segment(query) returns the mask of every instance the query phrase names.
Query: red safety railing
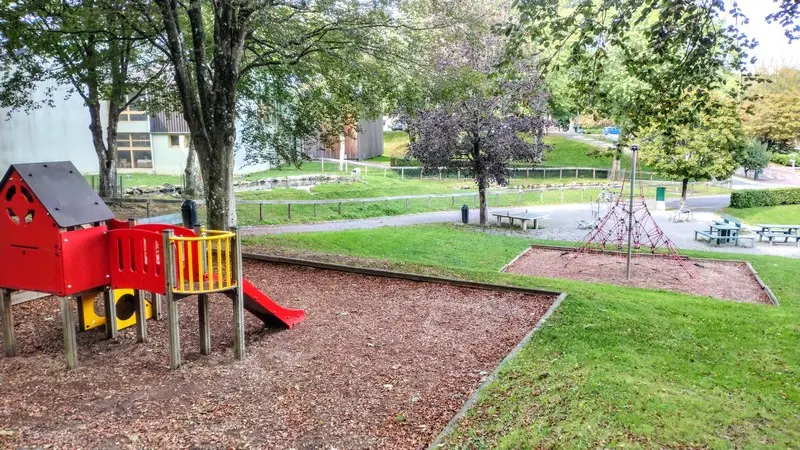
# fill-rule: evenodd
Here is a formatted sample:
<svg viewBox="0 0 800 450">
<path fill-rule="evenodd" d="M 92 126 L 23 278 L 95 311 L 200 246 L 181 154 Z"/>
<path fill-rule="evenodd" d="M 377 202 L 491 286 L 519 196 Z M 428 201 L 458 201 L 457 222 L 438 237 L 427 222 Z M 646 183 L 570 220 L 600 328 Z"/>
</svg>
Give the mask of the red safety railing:
<svg viewBox="0 0 800 450">
<path fill-rule="evenodd" d="M 113 230 L 108 232 L 109 241 L 110 283 L 113 289 L 127 288 L 165 294 L 165 285 L 163 239 L 161 234 L 154 231 L 131 228 Z"/>
</svg>

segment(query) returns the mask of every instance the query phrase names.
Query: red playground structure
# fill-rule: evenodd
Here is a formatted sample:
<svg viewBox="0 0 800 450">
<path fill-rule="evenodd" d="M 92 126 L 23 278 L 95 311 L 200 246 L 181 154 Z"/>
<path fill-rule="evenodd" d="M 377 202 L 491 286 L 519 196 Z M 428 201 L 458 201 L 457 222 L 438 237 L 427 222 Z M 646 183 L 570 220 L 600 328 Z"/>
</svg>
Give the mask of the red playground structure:
<svg viewBox="0 0 800 450">
<path fill-rule="evenodd" d="M 233 299 L 235 359 L 244 359 L 244 309 L 255 315 L 267 326 L 293 327 L 304 319 L 305 311 L 281 307 L 244 278 L 242 272 L 241 239 L 235 228 L 230 231 L 205 230 L 198 226 L 193 229 L 167 224 L 136 224 L 135 220 L 119 221 L 70 161 L 11 165 L 0 182 L 0 313 L 6 355 L 13 356 L 18 353 L 10 292 L 20 290 L 41 292 L 59 297 L 63 322 L 65 356 L 68 368 L 76 367 L 77 357 L 73 301 L 78 300 L 79 329 L 85 330 L 105 325 L 106 337 L 115 338 L 119 328 L 135 325 L 139 343 L 147 340 L 147 318 L 161 319 L 161 300 L 163 295 L 168 308 L 170 368 L 180 367 L 180 351 L 178 301 L 189 296 L 197 296 L 200 328 L 200 347 L 202 355 L 210 353 L 209 294 L 222 293 Z M 102 293 L 104 300 L 105 318 L 94 313 L 94 299 Z"/>
</svg>

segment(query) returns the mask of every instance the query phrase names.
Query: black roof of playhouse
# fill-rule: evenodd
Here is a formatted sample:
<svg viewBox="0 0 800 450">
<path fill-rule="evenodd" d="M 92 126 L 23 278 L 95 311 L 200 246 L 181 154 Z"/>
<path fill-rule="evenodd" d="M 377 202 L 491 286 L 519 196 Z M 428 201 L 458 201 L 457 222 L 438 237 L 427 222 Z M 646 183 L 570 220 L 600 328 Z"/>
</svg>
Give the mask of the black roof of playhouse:
<svg viewBox="0 0 800 450">
<path fill-rule="evenodd" d="M 0 190 L 5 185 L 13 169 L 17 171 L 36 197 L 60 227 L 64 228 L 114 219 L 114 215 L 71 162 L 67 161 L 53 162 L 18 164 L 11 165 L 0 182 Z"/>
</svg>

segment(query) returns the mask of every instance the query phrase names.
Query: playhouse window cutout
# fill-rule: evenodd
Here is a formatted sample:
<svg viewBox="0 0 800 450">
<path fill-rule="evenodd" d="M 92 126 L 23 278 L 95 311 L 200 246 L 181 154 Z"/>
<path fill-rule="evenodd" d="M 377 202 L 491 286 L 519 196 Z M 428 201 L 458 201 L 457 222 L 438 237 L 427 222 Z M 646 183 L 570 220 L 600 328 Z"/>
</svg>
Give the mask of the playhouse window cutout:
<svg viewBox="0 0 800 450">
<path fill-rule="evenodd" d="M 16 193 L 16 187 L 15 185 L 11 185 L 8 189 L 6 193 L 6 201 L 10 202 Z"/>
</svg>

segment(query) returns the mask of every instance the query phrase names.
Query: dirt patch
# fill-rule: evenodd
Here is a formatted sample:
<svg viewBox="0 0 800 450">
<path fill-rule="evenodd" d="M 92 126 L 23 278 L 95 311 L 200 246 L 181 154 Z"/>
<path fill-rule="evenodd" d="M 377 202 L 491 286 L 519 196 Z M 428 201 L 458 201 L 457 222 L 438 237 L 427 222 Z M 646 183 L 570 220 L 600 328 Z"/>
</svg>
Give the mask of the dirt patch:
<svg viewBox="0 0 800 450">
<path fill-rule="evenodd" d="M 222 296 L 211 297 L 212 356 L 199 356 L 197 312 L 194 297 L 180 303 L 183 367 L 176 371 L 168 370 L 166 322 L 149 321 L 149 343 L 136 345 L 134 329 L 123 330 L 116 341 L 104 340 L 101 332 L 79 333 L 79 367 L 67 373 L 61 355 L 61 329 L 56 299 L 44 299 L 15 307 L 22 356 L 14 358 L 0 357 L 0 384 L 3 388 L 0 410 L 0 447 L 52 445 L 63 448 L 170 448 L 191 446 L 277 448 L 421 448 L 431 441 L 492 369 L 536 323 L 554 301 L 555 297 L 474 289 L 291 266 L 246 261 L 245 275 L 282 305 L 305 308 L 308 319 L 291 331 L 263 330 L 260 320 L 246 314 L 247 360 L 233 362 L 231 302 Z"/>
<path fill-rule="evenodd" d="M 661 289 L 721 299 L 753 303 L 772 304 L 769 297 L 745 263 L 733 261 L 686 260 L 681 262 L 667 257 L 652 257 L 644 255 L 633 256 L 633 279 L 628 282 L 626 274 L 626 258 L 613 253 L 595 253 L 589 252 L 578 255 L 571 249 L 554 249 L 533 247 L 506 268 L 506 272 L 533 276 L 571 279 L 585 281 L 655 289 Z"/>
</svg>

